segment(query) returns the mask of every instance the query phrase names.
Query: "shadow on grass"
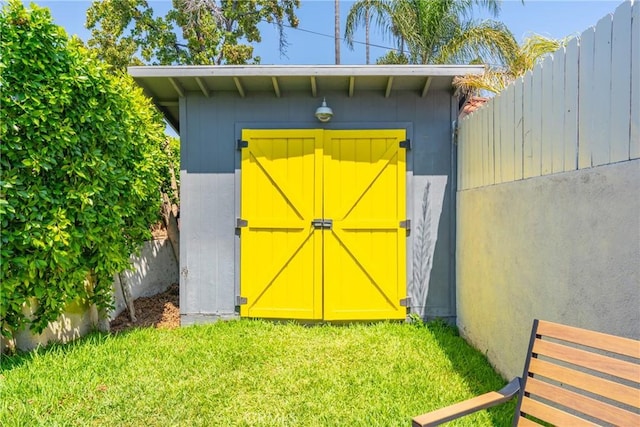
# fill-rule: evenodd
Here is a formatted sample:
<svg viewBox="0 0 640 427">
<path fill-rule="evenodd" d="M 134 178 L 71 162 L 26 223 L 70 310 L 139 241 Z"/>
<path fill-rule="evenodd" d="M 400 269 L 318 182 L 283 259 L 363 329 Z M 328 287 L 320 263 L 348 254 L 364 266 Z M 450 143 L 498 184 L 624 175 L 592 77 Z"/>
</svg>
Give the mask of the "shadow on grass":
<svg viewBox="0 0 640 427">
<path fill-rule="evenodd" d="M 442 320 L 434 320 L 423 324 L 432 334 L 442 350 L 451 362 L 453 368 L 465 381 L 472 394 L 476 396 L 488 392 L 498 390 L 508 383 L 492 369 L 485 356 L 480 352 L 470 347 L 459 334 L 457 328 L 448 324 Z M 515 409 L 516 397 L 510 401 L 487 410 L 494 426 L 510 426 Z"/>
</svg>

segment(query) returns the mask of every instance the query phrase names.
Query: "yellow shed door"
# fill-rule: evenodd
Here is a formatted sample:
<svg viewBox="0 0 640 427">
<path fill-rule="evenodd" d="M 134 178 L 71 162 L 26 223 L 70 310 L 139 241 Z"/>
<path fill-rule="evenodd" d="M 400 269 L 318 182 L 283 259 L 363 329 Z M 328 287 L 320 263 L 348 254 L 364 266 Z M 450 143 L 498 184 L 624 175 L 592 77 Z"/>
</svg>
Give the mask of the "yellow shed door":
<svg viewBox="0 0 640 427">
<path fill-rule="evenodd" d="M 373 130 L 369 131 L 333 131 L 325 133 L 324 156 L 324 217 L 332 219 L 332 228 L 324 233 L 324 320 L 389 319 L 405 319 L 406 308 L 400 306 L 400 300 L 406 297 L 406 230 L 400 228 L 400 222 L 406 220 L 406 173 L 406 151 L 398 145 L 404 138 L 405 131 L 389 130 Z"/>
<path fill-rule="evenodd" d="M 290 319 L 322 319 L 322 234 L 314 232 L 310 222 L 322 214 L 321 185 L 321 161 L 322 131 L 289 131 L 243 130 L 243 139 L 248 141 L 248 146 L 242 149 L 241 180 L 241 216 L 247 225 L 241 229 L 240 260 L 241 295 L 248 302 L 241 306 L 241 316 Z"/>
<path fill-rule="evenodd" d="M 241 200 L 242 223 L 240 256 L 241 296 L 247 300 L 241 307 L 241 316 L 273 318 L 347 320 L 403 319 L 407 312 L 399 303 L 406 295 L 406 233 L 399 224 L 406 219 L 405 204 L 405 150 L 398 146 L 405 136 L 405 130 L 346 131 L 298 130 L 243 130 L 243 138 L 248 144 L 242 149 Z"/>
</svg>

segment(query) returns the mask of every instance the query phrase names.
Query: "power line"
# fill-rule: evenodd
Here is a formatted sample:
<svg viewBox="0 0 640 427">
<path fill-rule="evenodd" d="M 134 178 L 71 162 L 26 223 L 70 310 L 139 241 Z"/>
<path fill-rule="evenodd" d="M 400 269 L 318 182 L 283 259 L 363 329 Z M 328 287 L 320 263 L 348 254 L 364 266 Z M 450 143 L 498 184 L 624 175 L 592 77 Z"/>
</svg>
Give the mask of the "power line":
<svg viewBox="0 0 640 427">
<path fill-rule="evenodd" d="M 298 27 L 294 27 L 289 25 L 283 24 L 283 26 L 292 29 L 312 34 L 329 38 L 334 39 L 333 35 L 322 33 L 306 29 Z M 369 46 L 376 47 L 384 49 L 389 50 L 399 51 L 399 49 L 382 45 L 372 43 L 368 43 Z M 361 41 L 353 40 L 352 43 L 356 44 L 367 45 L 367 43 Z M 339 39 L 342 41 L 345 41 L 344 37 Z"/>
<path fill-rule="evenodd" d="M 328 38 L 334 39 L 334 36 L 329 34 L 314 31 L 298 27 L 294 27 L 286 24 L 281 24 L 285 27 L 303 32 Z M 370 43 L 369 42 L 369 46 L 371 46 L 388 50 L 392 50 L 398 52 L 401 50 L 392 47 Z M 492 67 L 504 67 L 504 64 L 485 63 L 487 64 L 479 64 Z M 363 45 L 367 46 L 367 43 L 362 41 L 353 40 L 352 43 L 357 44 Z M 346 40 L 344 38 L 340 38 L 341 42 Z"/>
</svg>

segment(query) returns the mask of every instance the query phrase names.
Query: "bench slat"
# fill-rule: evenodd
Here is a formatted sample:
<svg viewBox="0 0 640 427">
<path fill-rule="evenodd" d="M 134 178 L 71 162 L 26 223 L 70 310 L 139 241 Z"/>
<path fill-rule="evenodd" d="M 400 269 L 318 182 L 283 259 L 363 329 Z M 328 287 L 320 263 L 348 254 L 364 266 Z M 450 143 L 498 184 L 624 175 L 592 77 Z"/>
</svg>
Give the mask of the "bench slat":
<svg viewBox="0 0 640 427">
<path fill-rule="evenodd" d="M 520 416 L 518 419 L 517 427 L 539 427 L 542 425 L 535 422 L 524 417 Z"/>
<path fill-rule="evenodd" d="M 537 334 L 546 336 L 578 344 L 640 359 L 640 342 L 636 340 L 602 333 L 541 320 L 538 323 Z"/>
<path fill-rule="evenodd" d="M 570 385 L 595 394 L 600 395 L 625 404 L 638 408 L 640 408 L 640 389 L 631 387 L 602 378 L 572 369 L 551 363 L 540 359 L 533 358 L 530 362 L 529 372 L 553 380 Z"/>
<path fill-rule="evenodd" d="M 611 405 L 554 385 L 543 382 L 532 377 L 526 379 L 525 393 L 543 398 L 579 412 L 616 425 L 625 426 L 640 425 L 640 415 L 631 412 Z"/>
<path fill-rule="evenodd" d="M 476 408 L 486 407 L 497 400 L 503 399 L 505 397 L 495 392 L 490 392 L 474 398 L 422 415 L 413 418 L 413 425 L 425 427 L 438 425 L 449 420 L 454 419 L 461 414 L 466 414 L 474 412 Z"/>
<path fill-rule="evenodd" d="M 515 378 L 499 391 L 489 392 L 471 399 L 456 404 L 414 417 L 412 424 L 414 426 L 423 427 L 440 425 L 442 423 L 479 410 L 488 408 L 507 401 L 517 394 L 520 389 L 520 378 Z"/>
<path fill-rule="evenodd" d="M 597 424 L 592 423 L 584 419 L 550 406 L 538 401 L 536 401 L 528 397 L 524 397 L 521 407 L 521 412 L 535 417 L 543 421 L 551 423 L 554 425 L 569 425 L 592 426 L 597 426 Z"/>
<path fill-rule="evenodd" d="M 555 343 L 548 341 L 544 341 L 540 339 L 536 339 L 533 346 L 532 353 L 542 355 L 607 374 L 628 380 L 638 382 L 640 379 L 640 365 L 601 355 Z"/>
</svg>

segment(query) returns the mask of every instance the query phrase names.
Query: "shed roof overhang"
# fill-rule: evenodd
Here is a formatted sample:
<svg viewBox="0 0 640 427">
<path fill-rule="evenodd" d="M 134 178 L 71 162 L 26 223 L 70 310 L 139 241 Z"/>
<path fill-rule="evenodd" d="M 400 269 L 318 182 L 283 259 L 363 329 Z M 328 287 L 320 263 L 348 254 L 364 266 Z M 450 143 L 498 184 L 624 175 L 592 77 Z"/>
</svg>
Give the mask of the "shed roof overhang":
<svg viewBox="0 0 640 427">
<path fill-rule="evenodd" d="M 200 92 L 206 97 L 212 97 L 218 92 L 233 91 L 243 97 L 252 92 L 269 92 L 278 98 L 289 92 L 307 93 L 314 98 L 330 91 L 342 91 L 350 97 L 359 91 L 375 91 L 388 98 L 392 91 L 414 91 L 424 98 L 430 90 L 450 89 L 454 76 L 473 74 L 482 74 L 485 67 L 468 65 L 363 65 L 341 66 L 328 65 L 296 66 L 281 66 L 244 65 L 242 66 L 137 66 L 128 68 L 128 72 L 150 97 L 176 131 L 180 129 L 178 100 L 188 92 Z"/>
</svg>

